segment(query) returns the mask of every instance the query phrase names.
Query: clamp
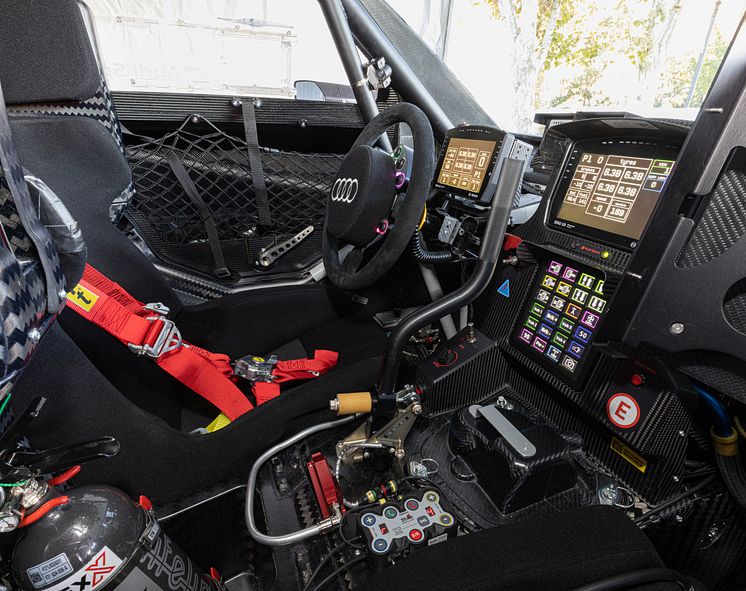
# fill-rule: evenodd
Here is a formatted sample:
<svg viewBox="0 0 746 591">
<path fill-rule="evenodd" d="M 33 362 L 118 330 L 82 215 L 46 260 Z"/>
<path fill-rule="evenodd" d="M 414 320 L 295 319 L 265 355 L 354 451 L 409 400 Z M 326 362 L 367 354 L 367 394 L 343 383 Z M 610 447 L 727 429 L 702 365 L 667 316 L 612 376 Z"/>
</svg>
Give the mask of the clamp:
<svg viewBox="0 0 746 591">
<path fill-rule="evenodd" d="M 278 361 L 277 355 L 272 355 L 266 359 L 262 357 L 247 355 L 237 360 L 234 364 L 234 374 L 239 376 L 251 382 L 271 382 L 275 379 L 273 373 Z"/>
</svg>

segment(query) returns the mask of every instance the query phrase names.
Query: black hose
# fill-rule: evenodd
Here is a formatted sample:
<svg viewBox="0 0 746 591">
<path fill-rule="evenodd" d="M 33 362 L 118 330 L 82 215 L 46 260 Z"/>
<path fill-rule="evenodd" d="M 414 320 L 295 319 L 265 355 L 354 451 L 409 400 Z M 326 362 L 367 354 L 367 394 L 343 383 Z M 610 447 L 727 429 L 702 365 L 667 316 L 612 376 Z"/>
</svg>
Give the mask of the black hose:
<svg viewBox="0 0 746 591">
<path fill-rule="evenodd" d="M 339 552 L 347 547 L 347 543 L 342 542 L 330 550 L 330 551 L 322 561 L 318 564 L 316 568 L 311 575 L 308 581 L 302 591 L 308 591 L 310 588 L 312 583 L 321 571 L 326 564 Z"/>
<path fill-rule="evenodd" d="M 320 591 L 326 587 L 330 583 L 338 576 L 343 573 L 350 569 L 355 565 L 367 559 L 367 555 L 364 554 L 344 564 L 340 567 L 335 570 L 331 573 L 318 584 L 314 589 L 314 591 Z"/>
<path fill-rule="evenodd" d="M 701 583 L 674 570 L 663 568 L 650 568 L 617 575 L 606 579 L 577 588 L 573 591 L 616 591 L 633 588 L 639 588 L 639 586 L 653 583 L 668 582 L 672 582 L 678 584 L 681 589 L 699 591 L 706 591 Z"/>
<path fill-rule="evenodd" d="M 429 251 L 421 233 L 418 229 L 411 238 L 410 245 L 410 249 L 412 254 L 416 260 L 425 264 L 441 264 L 451 262 L 453 259 L 452 253 L 448 250 L 434 251 Z"/>
<path fill-rule="evenodd" d="M 673 506 L 684 499 L 692 495 L 712 482 L 716 477 L 715 475 L 711 475 L 695 485 L 692 486 L 688 489 L 655 507 L 646 513 L 633 520 L 635 524 L 639 525 L 649 520 L 649 518 L 658 514 L 664 510 Z"/>
<path fill-rule="evenodd" d="M 716 453 L 715 455 L 718 467 L 721 475 L 729 492 L 741 506 L 746 508 L 746 474 L 740 454 L 730 455 L 723 455 Z"/>
</svg>

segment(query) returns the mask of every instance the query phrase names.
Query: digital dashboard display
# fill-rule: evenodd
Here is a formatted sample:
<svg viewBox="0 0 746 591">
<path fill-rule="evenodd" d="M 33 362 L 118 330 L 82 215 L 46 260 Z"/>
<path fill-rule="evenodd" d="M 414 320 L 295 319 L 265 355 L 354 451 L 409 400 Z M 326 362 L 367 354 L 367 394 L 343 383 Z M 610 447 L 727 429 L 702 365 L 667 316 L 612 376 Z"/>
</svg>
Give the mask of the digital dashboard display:
<svg viewBox="0 0 746 591">
<path fill-rule="evenodd" d="M 590 228 L 606 233 L 627 238 L 631 244 L 639 239 L 657 203 L 674 165 L 674 160 L 584 152 L 580 152 L 573 172 L 552 225 L 572 230 L 578 227 Z"/>
<path fill-rule="evenodd" d="M 496 141 L 465 138 L 451 137 L 446 146 L 436 182 L 439 185 L 449 187 L 473 194 L 479 194 L 492 163 L 492 159 L 497 145 Z"/>
</svg>

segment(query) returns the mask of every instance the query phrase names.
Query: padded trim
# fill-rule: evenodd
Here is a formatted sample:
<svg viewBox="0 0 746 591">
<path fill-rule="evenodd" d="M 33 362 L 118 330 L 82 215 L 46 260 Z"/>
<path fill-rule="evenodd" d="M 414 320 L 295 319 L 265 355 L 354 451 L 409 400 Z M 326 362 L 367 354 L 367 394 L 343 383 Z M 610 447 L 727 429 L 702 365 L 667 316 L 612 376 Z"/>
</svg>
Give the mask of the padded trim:
<svg viewBox="0 0 746 591">
<path fill-rule="evenodd" d="M 445 591 L 532 591 L 539 590 L 566 591 L 619 574 L 645 568 L 659 568 L 664 565 L 650 541 L 619 509 L 606 506 L 593 506 L 559 513 L 539 519 L 529 519 L 513 524 L 481 531 L 430 547 L 416 550 L 405 560 L 370 580 L 365 590 L 407 591 L 429 588 Z M 675 584 L 645 585 L 645 591 L 678 589 Z"/>
<path fill-rule="evenodd" d="M 37 116 L 11 117 L 11 125 L 22 165 L 45 182 L 57 195 L 79 224 L 88 247 L 89 262 L 100 271 L 118 282 L 143 301 L 161 301 L 175 311 L 179 310 L 179 301 L 162 276 L 144 257 L 137 247 L 109 221 L 109 206 L 128 186 L 132 178 L 129 166 L 109 132 L 95 120 L 83 117 Z"/>
<path fill-rule="evenodd" d="M 96 93 L 101 79 L 96 60 L 78 2 L 74 0 L 0 0 L 0 79 L 7 104 L 14 104 L 75 101 L 88 99 Z"/>
</svg>

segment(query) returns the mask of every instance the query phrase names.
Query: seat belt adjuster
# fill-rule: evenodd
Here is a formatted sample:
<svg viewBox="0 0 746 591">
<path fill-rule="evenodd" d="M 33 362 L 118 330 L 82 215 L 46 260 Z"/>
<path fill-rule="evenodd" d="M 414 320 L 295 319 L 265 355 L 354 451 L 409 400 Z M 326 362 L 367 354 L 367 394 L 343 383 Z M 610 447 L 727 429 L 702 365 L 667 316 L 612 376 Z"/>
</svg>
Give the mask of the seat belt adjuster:
<svg viewBox="0 0 746 591">
<path fill-rule="evenodd" d="M 275 378 L 273 373 L 278 362 L 277 355 L 272 355 L 266 359 L 262 357 L 248 355 L 238 359 L 234 364 L 234 374 L 243 378 L 251 382 L 272 382 Z"/>
</svg>

